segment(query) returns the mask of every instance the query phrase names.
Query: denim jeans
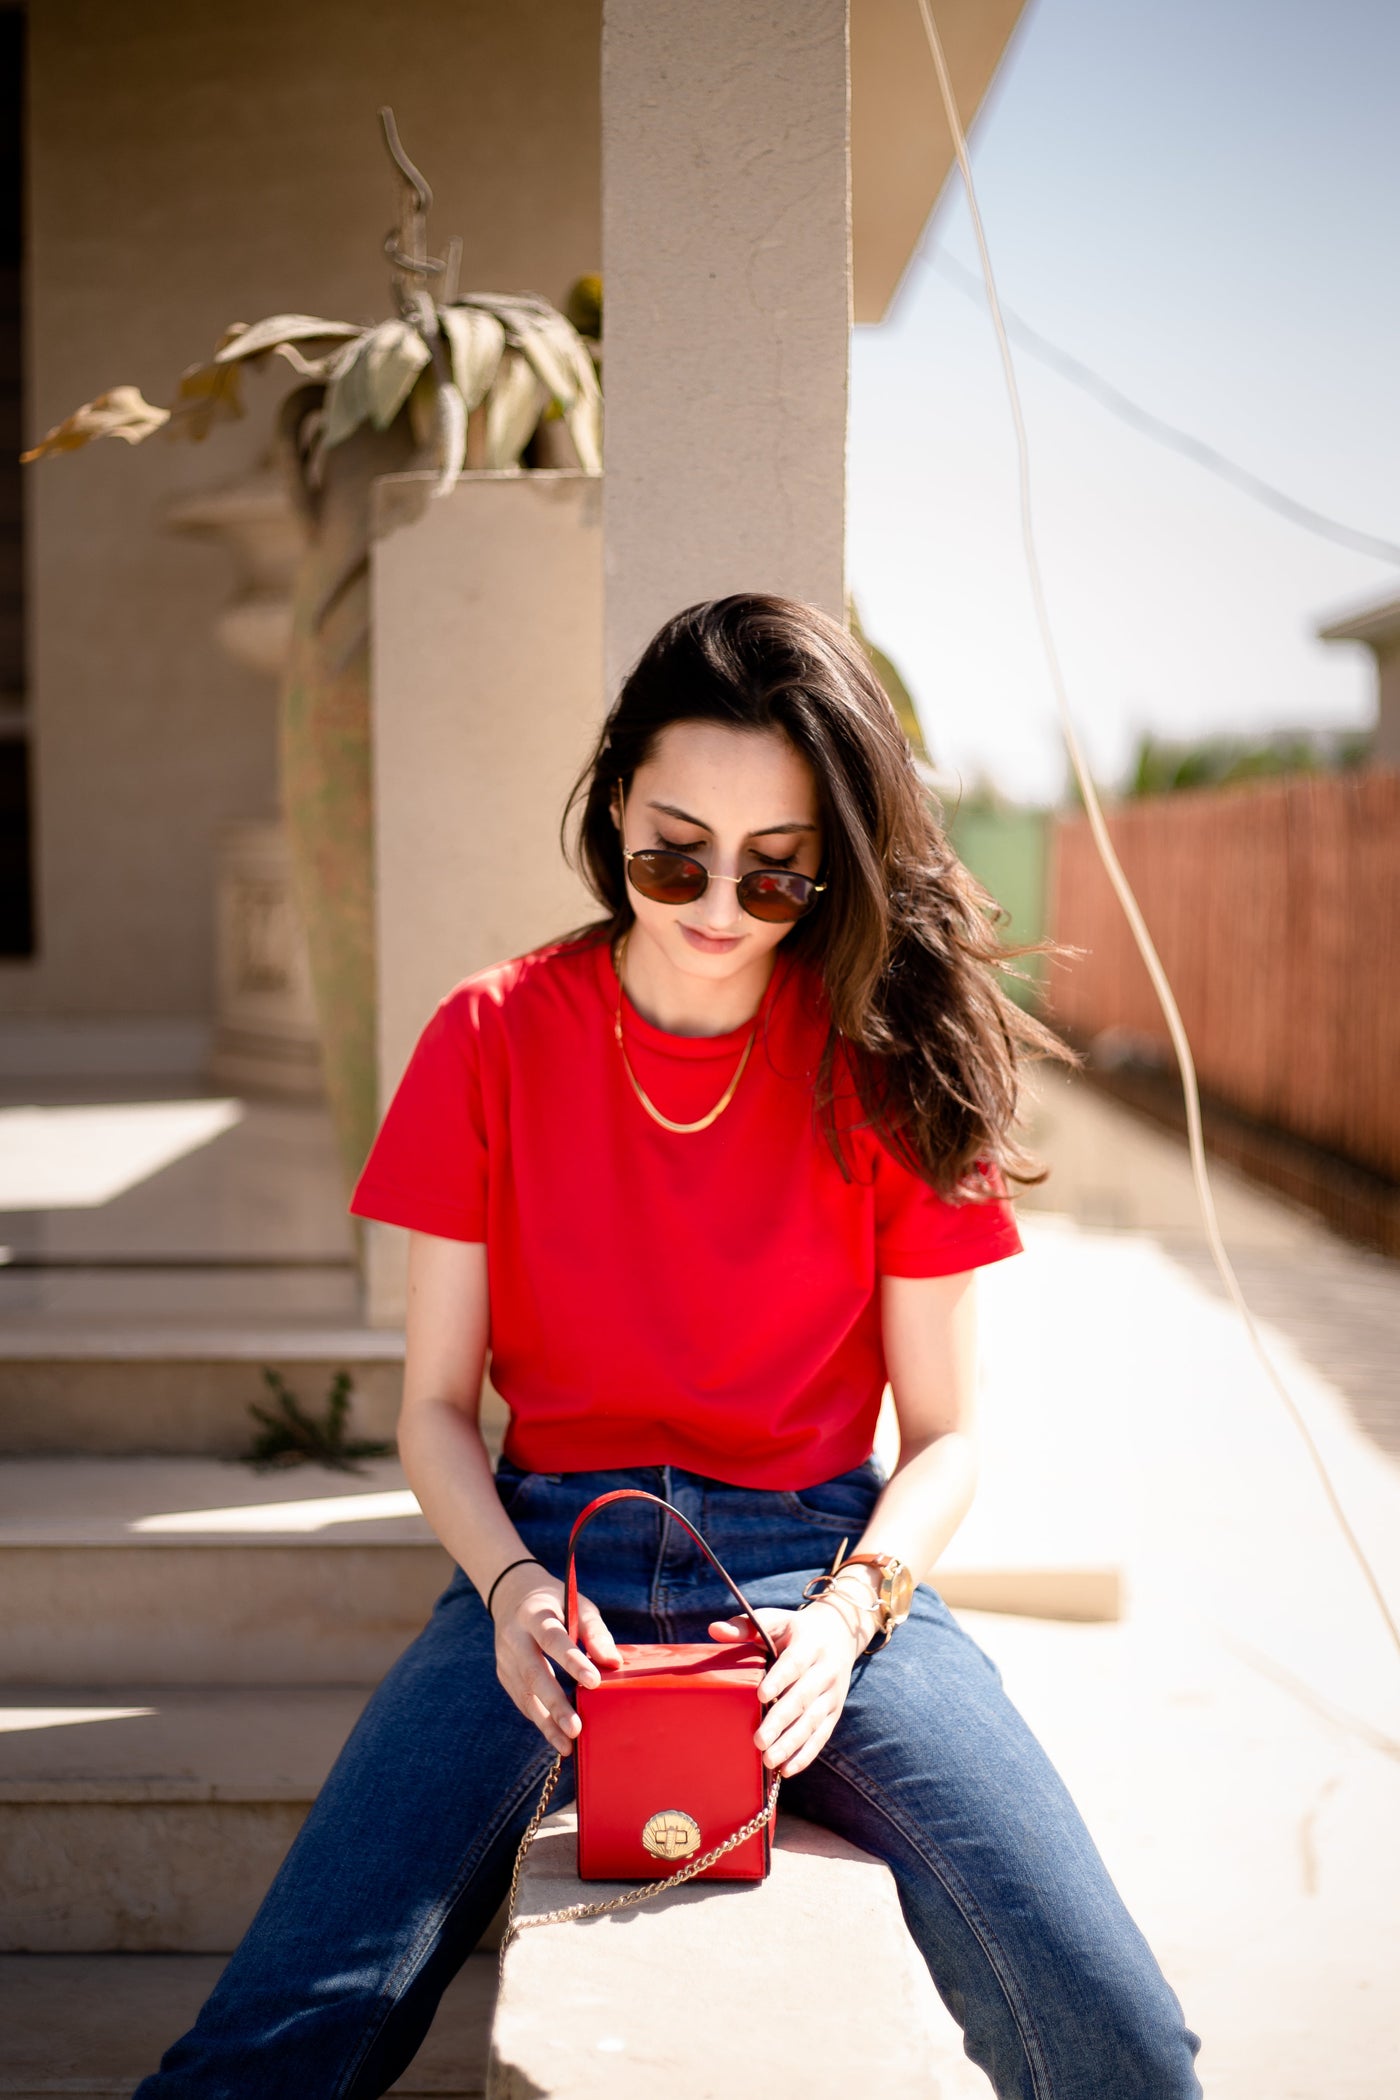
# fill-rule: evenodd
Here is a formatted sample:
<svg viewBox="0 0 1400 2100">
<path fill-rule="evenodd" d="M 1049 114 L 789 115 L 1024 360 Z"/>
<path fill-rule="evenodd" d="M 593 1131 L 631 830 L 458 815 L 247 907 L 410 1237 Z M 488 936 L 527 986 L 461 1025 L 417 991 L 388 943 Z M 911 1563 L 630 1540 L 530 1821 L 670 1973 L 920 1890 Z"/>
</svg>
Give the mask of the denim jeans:
<svg viewBox="0 0 1400 2100">
<path fill-rule="evenodd" d="M 919 1585 L 910 1617 L 886 1645 L 876 1639 L 856 1662 L 845 1707 L 820 1756 L 783 1785 L 779 1806 L 837 1831 L 890 1866 L 910 1933 L 975 2059 L 1004 2100 L 1198 2100 L 1197 2038 L 1114 1886 L 1064 1785 L 1003 1689 L 998 1667 L 958 1625 L 933 1586 Z M 401 2076 L 423 2040 L 443 1991 L 504 1900 L 519 1840 L 553 1755 L 543 1736 L 510 1702 L 495 1674 L 493 1626 L 476 1591 L 458 1570 L 417 1637 L 371 1696 L 250 1926 L 189 2032 L 173 2044 L 134 2100 L 372 2100 Z M 801 1492 L 744 1489 L 671 1466 L 538 1475 L 501 1462 L 496 1491 L 530 1552 L 562 1578 L 570 1526 L 579 1509 L 605 1489 L 633 1485 L 663 1496 L 695 1524 L 755 1605 L 798 1606 L 806 1579 L 828 1565 L 843 1534 L 858 1538 L 885 1478 L 876 1459 Z M 686 1533 L 653 1504 L 619 1503 L 595 1520 L 579 1546 L 580 1584 L 620 1641 L 705 1641 L 707 1622 L 737 1607 Z M 553 1806 L 573 1800 L 573 1758 L 565 1757 Z"/>
</svg>

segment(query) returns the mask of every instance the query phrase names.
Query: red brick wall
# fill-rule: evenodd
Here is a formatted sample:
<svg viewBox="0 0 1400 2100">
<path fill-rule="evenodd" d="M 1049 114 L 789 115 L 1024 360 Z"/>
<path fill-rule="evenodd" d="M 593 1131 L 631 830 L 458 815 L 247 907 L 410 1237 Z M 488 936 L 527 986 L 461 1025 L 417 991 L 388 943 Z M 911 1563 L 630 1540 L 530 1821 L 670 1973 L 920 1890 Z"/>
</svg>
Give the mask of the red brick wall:
<svg viewBox="0 0 1400 2100">
<path fill-rule="evenodd" d="M 1202 1088 L 1245 1112 L 1390 1175 L 1400 1176 L 1400 768 L 1379 768 L 1178 792 L 1123 805 L 1108 826 L 1180 1004 Z M 1085 817 L 1077 812 L 1056 821 L 1051 855 L 1051 928 L 1057 938 L 1089 952 L 1049 973 L 1048 1016 L 1080 1039 L 1116 1024 L 1153 1039 L 1170 1056 L 1166 1026 L 1128 928 L 1096 855 Z"/>
</svg>

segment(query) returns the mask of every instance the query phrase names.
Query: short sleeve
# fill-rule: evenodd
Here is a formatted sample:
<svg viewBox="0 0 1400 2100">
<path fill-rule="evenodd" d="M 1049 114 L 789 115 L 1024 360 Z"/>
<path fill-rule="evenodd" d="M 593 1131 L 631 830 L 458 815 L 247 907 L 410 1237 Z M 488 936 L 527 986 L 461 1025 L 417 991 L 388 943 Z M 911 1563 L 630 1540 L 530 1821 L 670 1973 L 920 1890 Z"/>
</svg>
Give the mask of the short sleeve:
<svg viewBox="0 0 1400 2100">
<path fill-rule="evenodd" d="M 483 1242 L 487 1237 L 488 1148 L 483 1110 L 475 1002 L 450 993 L 438 1006 L 423 1030 L 388 1107 L 347 1207 L 351 1213 L 445 1238 Z"/>
<path fill-rule="evenodd" d="M 998 1193 L 990 1200 L 954 1201 L 941 1195 L 879 1145 L 876 1174 L 876 1272 L 882 1275 L 921 1277 L 957 1273 L 998 1261 L 1022 1250 L 1022 1243 L 1002 1175 L 994 1165 L 979 1163 L 978 1170 Z"/>
</svg>

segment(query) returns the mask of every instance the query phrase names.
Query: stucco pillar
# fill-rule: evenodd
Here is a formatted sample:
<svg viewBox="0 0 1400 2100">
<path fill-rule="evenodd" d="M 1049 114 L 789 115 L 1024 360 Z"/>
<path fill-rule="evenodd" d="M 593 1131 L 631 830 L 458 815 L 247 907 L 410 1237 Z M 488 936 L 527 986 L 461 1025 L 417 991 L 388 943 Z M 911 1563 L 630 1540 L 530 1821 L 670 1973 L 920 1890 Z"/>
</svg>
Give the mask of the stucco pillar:
<svg viewBox="0 0 1400 2100">
<path fill-rule="evenodd" d="M 847 0 L 605 0 L 602 53 L 605 460 L 605 661 L 608 695 L 662 619 L 689 602 L 742 589 L 779 590 L 842 615 L 847 376 L 851 315 Z"/>
</svg>

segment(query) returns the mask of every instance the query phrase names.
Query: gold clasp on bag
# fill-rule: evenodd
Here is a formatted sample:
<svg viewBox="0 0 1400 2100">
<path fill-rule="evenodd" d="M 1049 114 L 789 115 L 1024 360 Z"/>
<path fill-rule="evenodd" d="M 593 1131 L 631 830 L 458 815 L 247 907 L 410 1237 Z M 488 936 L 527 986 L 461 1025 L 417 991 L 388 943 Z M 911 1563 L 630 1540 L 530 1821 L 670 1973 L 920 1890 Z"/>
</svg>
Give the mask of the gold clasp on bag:
<svg viewBox="0 0 1400 2100">
<path fill-rule="evenodd" d="M 723 1841 L 687 1862 L 670 1875 L 596 1903 L 579 1903 L 519 1919 L 516 1915 L 519 1885 L 526 1853 L 544 1817 L 562 1766 L 562 1753 L 556 1753 L 546 1778 L 534 1813 L 524 1832 L 516 1856 L 508 1897 L 507 1922 L 499 1946 L 498 1975 L 503 1982 L 508 1948 L 524 1927 L 601 1915 L 641 1902 L 674 1886 L 682 1885 L 752 1836 L 773 1819 L 778 1801 L 782 1775 L 775 1770 L 763 1808 Z"/>
<path fill-rule="evenodd" d="M 700 1848 L 701 1830 L 696 1820 L 684 1811 L 673 1809 L 655 1812 L 642 1827 L 641 1840 L 646 1851 L 660 1859 L 673 1860 L 687 1857 Z"/>
</svg>

